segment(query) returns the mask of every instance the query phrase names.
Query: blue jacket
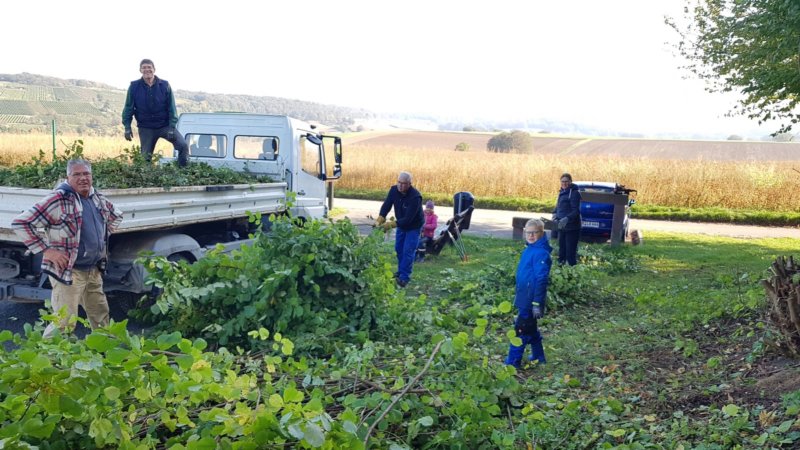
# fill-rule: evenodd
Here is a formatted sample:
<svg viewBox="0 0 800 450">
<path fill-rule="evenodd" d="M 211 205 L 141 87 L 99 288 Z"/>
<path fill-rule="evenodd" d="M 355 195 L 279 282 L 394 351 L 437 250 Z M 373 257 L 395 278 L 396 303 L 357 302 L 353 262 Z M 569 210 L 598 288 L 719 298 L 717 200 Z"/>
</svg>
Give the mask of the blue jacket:
<svg viewBox="0 0 800 450">
<path fill-rule="evenodd" d="M 561 189 L 558 196 L 555 213 L 555 221 L 565 217 L 569 218 L 565 230 L 577 230 L 581 228 L 581 217 L 580 213 L 581 195 L 579 189 L 574 185 L 570 185 L 570 187 L 565 189 Z"/>
<path fill-rule="evenodd" d="M 153 86 L 148 86 L 143 79 L 132 81 L 128 89 L 124 108 L 122 114 L 122 123 L 126 130 L 131 128 L 132 117 L 136 117 L 137 127 L 156 129 L 176 125 L 178 120 L 174 97 L 169 82 L 156 77 Z"/>
<path fill-rule="evenodd" d="M 516 285 L 514 306 L 521 310 L 531 308 L 531 304 L 535 302 L 540 304 L 544 308 L 546 300 L 547 289 L 552 262 L 550 254 L 552 250 L 545 235 L 535 242 L 527 245 L 523 252 L 518 265 L 516 275 Z"/>
<path fill-rule="evenodd" d="M 397 223 L 397 227 L 404 231 L 420 230 L 425 222 L 422 206 L 422 196 L 412 185 L 405 194 L 401 194 L 396 186 L 392 186 L 384 202 L 381 207 L 379 214 L 385 218 L 393 207 Z"/>
</svg>

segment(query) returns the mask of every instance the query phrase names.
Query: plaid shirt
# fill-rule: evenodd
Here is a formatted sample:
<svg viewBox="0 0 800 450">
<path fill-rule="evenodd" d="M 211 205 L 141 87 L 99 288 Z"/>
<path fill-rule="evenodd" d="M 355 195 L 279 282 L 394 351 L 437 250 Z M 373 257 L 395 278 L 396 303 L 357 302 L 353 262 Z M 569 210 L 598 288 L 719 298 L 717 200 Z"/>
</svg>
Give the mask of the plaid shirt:
<svg viewBox="0 0 800 450">
<path fill-rule="evenodd" d="M 45 257 L 42 262 L 42 271 L 66 284 L 72 284 L 72 270 L 78 255 L 83 208 L 79 195 L 66 183 L 62 183 L 55 191 L 18 216 L 12 222 L 12 227 L 17 235 L 23 239 L 25 245 L 34 253 L 42 252 L 49 248 L 53 248 L 67 254 L 69 260 L 67 267 L 60 268 Z M 105 239 L 122 223 L 122 213 L 104 196 L 92 188 L 89 197 L 98 209 L 106 226 Z"/>
</svg>

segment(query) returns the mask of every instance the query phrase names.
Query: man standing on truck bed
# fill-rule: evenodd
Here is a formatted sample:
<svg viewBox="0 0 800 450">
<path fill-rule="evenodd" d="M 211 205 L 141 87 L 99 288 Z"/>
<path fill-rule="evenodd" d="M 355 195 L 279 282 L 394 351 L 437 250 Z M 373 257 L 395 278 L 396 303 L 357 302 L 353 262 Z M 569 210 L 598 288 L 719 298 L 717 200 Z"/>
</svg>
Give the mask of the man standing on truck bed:
<svg viewBox="0 0 800 450">
<path fill-rule="evenodd" d="M 142 154 L 149 162 L 158 139 L 163 138 L 172 143 L 179 153 L 178 162 L 181 167 L 185 167 L 188 163 L 188 147 L 183 137 L 175 128 L 178 120 L 175 101 L 170 84 L 166 81 L 155 76 L 155 67 L 153 61 L 149 59 L 143 59 L 140 63 L 140 71 L 142 78 L 131 82 L 127 92 L 126 100 L 122 114 L 122 122 L 125 129 L 125 139 L 131 142 L 133 134 L 131 128 L 133 116 L 136 118 Z"/>
<path fill-rule="evenodd" d="M 122 222 L 122 213 L 92 186 L 92 171 L 90 163 L 80 158 L 67 162 L 67 182 L 61 184 L 50 194 L 13 220 L 11 226 L 33 253 L 43 252 L 42 272 L 48 274 L 52 288 L 51 307 L 57 315 L 60 309 L 66 308 L 67 316 L 61 319 L 57 327 L 65 332 L 72 317 L 78 315 L 78 305 L 83 306 L 93 329 L 107 325 L 109 320 L 109 306 L 103 290 L 102 273 L 107 257 L 107 245 L 110 234 Z M 57 325 L 50 323 L 44 333 L 44 337 L 51 337 Z"/>
<path fill-rule="evenodd" d="M 397 226 L 395 237 L 395 250 L 398 261 L 398 271 L 396 275 L 396 282 L 401 287 L 405 287 L 410 280 L 419 239 L 421 229 L 425 221 L 422 206 L 422 197 L 419 191 L 412 187 L 412 175 L 407 172 L 400 172 L 396 185 L 391 187 L 381 207 L 375 226 L 379 226 L 388 231 Z M 397 220 L 387 222 L 385 218 L 393 207 Z"/>
</svg>

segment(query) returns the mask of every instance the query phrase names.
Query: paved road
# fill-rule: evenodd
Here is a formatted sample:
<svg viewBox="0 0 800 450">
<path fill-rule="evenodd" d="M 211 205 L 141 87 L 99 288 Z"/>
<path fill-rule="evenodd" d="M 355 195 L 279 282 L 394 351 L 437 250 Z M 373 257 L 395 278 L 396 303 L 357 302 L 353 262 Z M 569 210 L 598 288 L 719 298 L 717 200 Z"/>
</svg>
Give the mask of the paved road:
<svg viewBox="0 0 800 450">
<path fill-rule="evenodd" d="M 789 237 L 794 238 L 800 238 L 800 228 L 765 227 L 757 226 L 708 223 L 664 221 L 637 219 L 631 219 L 630 230 L 640 229 L 646 239 L 647 231 L 659 231 L 741 238 Z M 479 235 L 510 239 L 512 235 L 511 223 L 513 217 L 550 217 L 550 212 L 528 212 L 497 210 L 475 209 L 472 216 L 469 233 Z M 343 215 L 338 215 L 334 218 L 346 216 L 363 231 L 367 231 L 374 220 L 368 216 L 377 217 L 381 202 L 375 201 L 346 199 L 336 198 L 334 202 L 334 208 L 346 210 Z M 452 207 L 441 206 L 435 209 L 441 224 L 452 217 Z"/>
</svg>

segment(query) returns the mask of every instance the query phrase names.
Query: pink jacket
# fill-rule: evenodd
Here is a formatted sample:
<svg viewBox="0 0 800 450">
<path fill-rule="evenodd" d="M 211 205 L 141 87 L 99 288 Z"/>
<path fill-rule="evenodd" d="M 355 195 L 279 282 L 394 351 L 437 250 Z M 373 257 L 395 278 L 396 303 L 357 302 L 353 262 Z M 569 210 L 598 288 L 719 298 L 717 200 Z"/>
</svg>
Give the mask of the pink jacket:
<svg viewBox="0 0 800 450">
<path fill-rule="evenodd" d="M 425 218 L 425 223 L 423 227 L 423 237 L 427 237 L 432 238 L 434 237 L 434 232 L 438 225 L 438 217 L 434 214 L 427 215 L 426 213 Z"/>
</svg>

